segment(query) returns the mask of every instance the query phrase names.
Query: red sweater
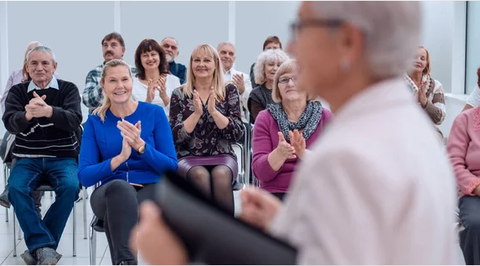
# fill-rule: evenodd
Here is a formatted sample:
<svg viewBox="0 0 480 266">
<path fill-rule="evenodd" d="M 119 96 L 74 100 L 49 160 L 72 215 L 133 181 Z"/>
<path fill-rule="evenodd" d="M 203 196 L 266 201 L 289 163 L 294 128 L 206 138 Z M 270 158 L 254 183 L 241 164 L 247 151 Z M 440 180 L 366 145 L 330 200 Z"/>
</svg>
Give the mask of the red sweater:
<svg viewBox="0 0 480 266">
<path fill-rule="evenodd" d="M 278 125 L 268 110 L 263 110 L 258 115 L 256 119 L 253 134 L 253 153 L 252 170 L 254 175 L 259 181 L 261 188 L 272 193 L 283 193 L 287 192 L 292 179 L 292 177 L 296 167 L 298 159 L 287 159 L 282 167 L 277 171 L 273 170 L 268 161 L 268 156 L 277 146 L 279 141 L 278 137 L 278 133 L 280 130 Z M 315 131 L 306 142 L 307 149 L 313 145 L 323 130 L 324 126 L 329 122 L 332 117 L 332 113 L 328 109 L 323 109 L 322 113 L 322 117 Z"/>
</svg>

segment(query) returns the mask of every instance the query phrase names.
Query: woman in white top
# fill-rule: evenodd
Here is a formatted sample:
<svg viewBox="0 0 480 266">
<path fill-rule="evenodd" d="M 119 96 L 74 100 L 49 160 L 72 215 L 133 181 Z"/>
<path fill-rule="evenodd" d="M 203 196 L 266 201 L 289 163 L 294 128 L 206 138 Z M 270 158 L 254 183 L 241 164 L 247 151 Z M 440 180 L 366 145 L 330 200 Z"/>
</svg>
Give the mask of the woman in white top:
<svg viewBox="0 0 480 266">
<path fill-rule="evenodd" d="M 399 1 L 306 1 L 301 4 L 296 22 L 292 24 L 292 42 L 289 46 L 289 53 L 294 55 L 299 65 L 298 87 L 329 102 L 334 117 L 297 170 L 284 204 L 274 196 L 260 189 L 244 189 L 241 194 L 241 218 L 290 243 L 298 250 L 296 264 L 307 264 L 363 264 L 454 264 L 455 257 L 454 211 L 456 207 L 456 191 L 453 171 L 447 155 L 437 140 L 431 121 L 413 100 L 402 77 L 410 65 L 420 38 L 421 6 L 419 2 Z M 138 227 L 132 234 L 131 244 L 136 245 L 144 260 L 153 264 L 185 264 L 189 262 L 188 251 L 183 243 L 163 219 L 157 205 L 147 202 L 141 207 Z M 255 265 L 255 256 L 271 257 L 277 255 L 259 247 L 259 254 L 248 254 Z M 304 149 L 305 143 L 294 139 L 292 145 L 296 152 Z M 218 247 L 219 253 L 240 252 L 223 247 Z M 208 258 L 210 254 L 199 253 L 199 258 Z M 215 243 L 206 238 L 205 243 Z M 227 264 L 237 264 L 233 259 Z M 229 236 L 224 233 L 226 243 Z"/>
<path fill-rule="evenodd" d="M 137 74 L 133 82 L 133 86 L 132 97 L 137 101 L 143 101 L 163 107 L 167 116 L 169 115 L 170 99 L 172 93 L 174 89 L 180 86 L 180 81 L 176 76 L 169 74 L 168 65 L 163 48 L 153 39 L 144 39 L 137 48 L 135 54 L 135 65 L 137 70 Z"/>
<path fill-rule="evenodd" d="M 478 68 L 477 73 L 478 78 L 477 83 L 474 89 L 470 95 L 463 110 L 463 111 L 480 106 L 480 68 Z"/>
</svg>

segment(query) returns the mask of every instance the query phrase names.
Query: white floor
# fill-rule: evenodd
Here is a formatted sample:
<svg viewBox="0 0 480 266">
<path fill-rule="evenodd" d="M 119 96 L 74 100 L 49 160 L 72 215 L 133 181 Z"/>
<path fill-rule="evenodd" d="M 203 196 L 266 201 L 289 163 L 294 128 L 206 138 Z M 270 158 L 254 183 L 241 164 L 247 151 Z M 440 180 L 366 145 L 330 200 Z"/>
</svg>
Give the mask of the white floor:
<svg viewBox="0 0 480 266">
<path fill-rule="evenodd" d="M 63 256 L 58 265 L 89 265 L 89 248 L 88 239 L 84 239 L 84 221 L 83 200 L 76 204 L 76 257 L 73 257 L 72 240 L 73 242 L 73 231 L 72 214 L 70 217 L 62 237 L 59 247 L 57 251 Z M 0 265 L 26 265 L 20 257 L 20 254 L 26 250 L 26 246 L 23 239 L 20 240 L 16 239 L 15 244 L 17 247 L 17 257 L 13 257 L 13 228 L 12 211 L 8 210 L 8 222 L 5 222 L 6 218 L 5 208 L 0 206 Z M 99 265 L 111 265 L 111 260 L 106 238 L 104 233 L 97 233 L 97 248 L 96 263 Z M 42 213 L 44 214 L 53 201 L 55 196 L 51 197 L 47 191 L 42 201 Z M 87 225 L 89 225 L 93 215 L 92 211 L 90 207 L 89 200 L 87 200 Z M 456 250 L 457 256 L 457 264 L 465 264 L 459 247 L 457 246 Z M 3 164 L 0 164 L 0 190 L 4 189 Z M 239 212 L 239 198 L 237 193 L 235 193 L 236 212 Z M 143 264 L 141 258 L 139 258 L 141 264 Z"/>
</svg>

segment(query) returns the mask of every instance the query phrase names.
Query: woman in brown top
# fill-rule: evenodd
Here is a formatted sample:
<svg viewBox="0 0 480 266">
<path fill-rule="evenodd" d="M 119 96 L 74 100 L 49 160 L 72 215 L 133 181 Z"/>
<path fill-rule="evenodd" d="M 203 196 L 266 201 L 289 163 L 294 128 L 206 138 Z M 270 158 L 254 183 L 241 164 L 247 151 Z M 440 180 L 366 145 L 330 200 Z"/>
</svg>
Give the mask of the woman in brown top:
<svg viewBox="0 0 480 266">
<path fill-rule="evenodd" d="M 197 185 L 208 196 L 222 205 L 233 214 L 234 208 L 232 184 L 237 175 L 238 167 L 235 154 L 231 144 L 240 140 L 244 133 L 241 118 L 239 93 L 234 84 L 225 85 L 223 81 L 223 71 L 217 51 L 208 44 L 197 46 L 191 55 L 186 84 L 174 90 L 171 97 L 170 120 L 178 159 L 178 173 Z"/>
<path fill-rule="evenodd" d="M 254 68 L 255 78 L 255 82 L 262 85 L 255 87 L 251 92 L 247 104 L 250 114 L 250 122 L 253 124 L 259 112 L 266 109 L 267 105 L 274 103 L 272 96 L 273 80 L 278 67 L 288 59 L 288 55 L 280 49 L 270 49 L 260 54 Z"/>
</svg>

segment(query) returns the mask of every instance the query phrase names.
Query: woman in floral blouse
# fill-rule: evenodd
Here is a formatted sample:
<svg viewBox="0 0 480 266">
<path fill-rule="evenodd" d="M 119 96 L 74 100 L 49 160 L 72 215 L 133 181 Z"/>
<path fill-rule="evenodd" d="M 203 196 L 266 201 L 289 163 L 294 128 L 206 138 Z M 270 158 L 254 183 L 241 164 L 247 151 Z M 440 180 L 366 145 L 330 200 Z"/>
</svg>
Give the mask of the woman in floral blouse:
<svg viewBox="0 0 480 266">
<path fill-rule="evenodd" d="M 235 154 L 231 144 L 240 140 L 244 134 L 241 118 L 239 93 L 236 87 L 232 84 L 225 85 L 223 81 L 223 72 L 217 51 L 211 46 L 206 44 L 196 47 L 191 55 L 186 84 L 174 90 L 171 98 L 170 119 L 178 160 L 178 173 L 189 181 L 195 184 L 210 198 L 223 206 L 233 214 L 234 208 L 232 184 L 237 175 L 238 167 Z"/>
</svg>

